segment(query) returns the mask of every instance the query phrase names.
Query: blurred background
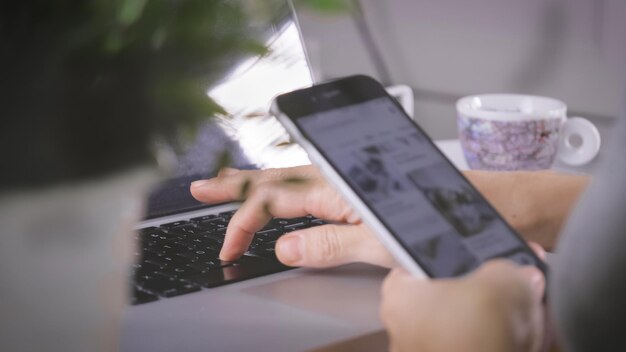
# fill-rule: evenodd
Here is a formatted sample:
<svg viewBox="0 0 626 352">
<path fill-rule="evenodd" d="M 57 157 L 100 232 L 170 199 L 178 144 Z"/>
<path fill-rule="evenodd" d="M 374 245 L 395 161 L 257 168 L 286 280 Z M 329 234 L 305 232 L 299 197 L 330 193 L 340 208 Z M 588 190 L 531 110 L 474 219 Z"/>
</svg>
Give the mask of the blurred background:
<svg viewBox="0 0 626 352">
<path fill-rule="evenodd" d="M 626 25 L 623 19 L 626 10 L 623 0 L 538 0 L 516 1 L 482 0 L 471 1 L 445 0 L 436 1 L 420 0 L 359 0 L 364 20 L 358 19 L 359 15 L 323 17 L 299 5 L 297 12 L 309 58 L 317 81 L 354 73 L 370 74 L 387 84 L 408 84 L 414 91 L 416 120 L 435 139 L 456 138 L 455 101 L 462 96 L 481 93 L 508 92 L 551 96 L 567 102 L 571 116 L 583 116 L 595 122 L 604 138 L 614 119 L 624 109 L 623 75 L 610 57 L 623 50 Z M 374 56 L 362 31 L 366 26 L 376 49 Z"/>
<path fill-rule="evenodd" d="M 305 1 L 294 0 L 296 23 L 282 27 L 276 43 L 291 43 L 272 46 L 272 60 L 261 60 L 265 63 L 211 91 L 210 95 L 236 115 L 264 115 L 274 94 L 350 74 L 365 74 L 373 76 L 387 86 L 406 85 L 413 91 L 415 119 L 433 139 L 457 139 L 456 100 L 467 95 L 489 93 L 515 93 L 548 96 L 563 100 L 568 106 L 568 116 L 584 116 L 597 126 L 603 141 L 609 143 L 611 126 L 624 109 L 624 64 L 618 60 L 625 56 L 626 48 L 623 37 L 626 32 L 626 4 L 619 0 L 532 0 L 521 2 L 489 0 L 479 0 L 469 3 L 456 0 L 431 1 L 421 0 L 377 0 L 342 1 L 346 6 L 341 11 L 321 12 Z M 304 155 L 293 150 L 288 153 L 269 147 L 289 140 L 279 124 L 267 117 L 254 122 L 235 123 L 243 141 L 249 140 L 247 151 L 262 159 L 261 167 L 285 166 L 307 162 Z M 602 158 L 602 150 L 600 156 L 584 167 L 566 167 L 557 160 L 556 167 L 591 173 Z"/>
</svg>

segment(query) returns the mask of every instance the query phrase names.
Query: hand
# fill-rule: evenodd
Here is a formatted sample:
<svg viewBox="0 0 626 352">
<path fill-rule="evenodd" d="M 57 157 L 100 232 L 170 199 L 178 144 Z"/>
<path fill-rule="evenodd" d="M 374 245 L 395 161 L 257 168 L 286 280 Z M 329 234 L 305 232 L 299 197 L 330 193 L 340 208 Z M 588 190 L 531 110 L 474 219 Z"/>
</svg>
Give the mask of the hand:
<svg viewBox="0 0 626 352">
<path fill-rule="evenodd" d="M 528 241 L 533 241 L 538 243 L 548 250 L 555 246 L 561 229 L 589 180 L 588 176 L 562 174 L 550 171 L 530 171 L 500 172 L 478 171 L 465 171 L 464 174 L 489 201 L 507 221 L 514 228 Z"/>
<path fill-rule="evenodd" d="M 390 341 L 390 350 L 394 352 L 413 351 L 435 351 L 439 352 L 452 351 L 537 351 L 542 347 L 544 318 L 542 299 L 545 285 L 543 274 L 536 267 L 521 267 L 505 260 L 494 260 L 484 264 L 476 271 L 463 278 L 427 281 L 422 279 L 417 279 L 401 269 L 394 269 L 386 279 L 383 285 L 383 294 L 381 310 L 381 317 L 387 329 Z"/>
<path fill-rule="evenodd" d="M 234 260 L 241 256 L 248 248 L 256 231 L 260 230 L 274 217 L 298 217 L 310 214 L 322 219 L 336 223 L 291 232 L 281 237 L 276 246 L 277 257 L 285 264 L 295 266 L 324 267 L 334 266 L 351 262 L 363 262 L 390 267 L 395 263 L 389 254 L 353 211 L 328 184 L 313 165 L 292 168 L 259 170 L 248 170 L 224 169 L 213 179 L 193 182 L 190 188 L 192 194 L 197 200 L 208 203 L 215 203 L 242 200 L 242 204 L 230 221 L 220 258 L 224 260 Z"/>
</svg>

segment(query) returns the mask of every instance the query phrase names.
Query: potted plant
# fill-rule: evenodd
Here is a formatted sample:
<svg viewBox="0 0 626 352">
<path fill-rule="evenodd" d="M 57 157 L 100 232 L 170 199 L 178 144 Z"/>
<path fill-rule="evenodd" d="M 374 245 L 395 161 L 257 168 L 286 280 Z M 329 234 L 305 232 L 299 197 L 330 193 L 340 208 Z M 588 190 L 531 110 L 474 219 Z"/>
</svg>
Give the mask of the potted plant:
<svg viewBox="0 0 626 352">
<path fill-rule="evenodd" d="M 243 58 L 266 53 L 260 28 L 267 24 L 259 14 L 271 13 L 274 6 L 285 6 L 281 0 L 246 1 L 224 0 L 27 0 L 1 3 L 0 8 L 0 95 L 2 110 L 0 117 L 0 151 L 4 165 L 0 177 L 0 275 L 5 289 L 0 302 L 0 350 L 115 350 L 121 313 L 127 302 L 127 274 L 134 248 L 132 229 L 141 216 L 145 192 L 159 178 L 154 163 L 154 144 L 158 141 L 176 141 L 182 135 L 191 133 L 201 121 L 224 111 L 206 95 L 207 89 L 218 82 Z M 327 7 L 332 1 L 318 1 L 318 6 Z"/>
</svg>

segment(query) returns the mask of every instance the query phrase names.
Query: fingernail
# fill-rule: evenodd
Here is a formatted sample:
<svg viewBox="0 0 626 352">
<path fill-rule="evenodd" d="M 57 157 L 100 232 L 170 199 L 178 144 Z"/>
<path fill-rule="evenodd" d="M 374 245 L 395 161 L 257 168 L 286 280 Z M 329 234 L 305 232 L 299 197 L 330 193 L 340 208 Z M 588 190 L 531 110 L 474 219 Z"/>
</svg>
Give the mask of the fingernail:
<svg viewBox="0 0 626 352">
<path fill-rule="evenodd" d="M 355 224 L 360 223 L 360 216 L 353 210 L 351 210 L 347 218 L 347 222 L 351 224 Z"/>
<path fill-rule="evenodd" d="M 238 169 L 226 167 L 224 168 L 223 168 L 219 171 L 219 175 L 230 176 L 236 174 L 240 172 L 240 170 Z"/>
<path fill-rule="evenodd" d="M 545 282 L 543 274 L 539 272 L 539 273 L 535 274 L 531 279 L 531 283 L 533 287 L 533 288 L 538 295 L 542 295 L 544 294 L 545 286 Z"/>
<path fill-rule="evenodd" d="M 539 295 L 543 295 L 544 287 L 544 277 L 542 272 L 537 268 L 532 266 L 528 266 L 530 267 L 523 268 L 524 275 L 526 275 L 535 293 Z"/>
<path fill-rule="evenodd" d="M 210 183 L 210 181 L 208 180 L 199 180 L 191 183 L 190 187 L 195 189 L 198 188 L 204 187 L 206 185 Z"/>
<path fill-rule="evenodd" d="M 237 257 L 236 257 L 231 254 L 232 255 L 227 255 L 230 253 L 226 253 L 223 249 L 221 252 L 220 250 L 219 259 L 220 259 L 224 261 L 233 261 L 237 259 Z"/>
<path fill-rule="evenodd" d="M 276 251 L 277 249 L 277 254 L 280 260 L 287 264 L 295 264 L 299 262 L 302 258 L 301 240 L 300 236 L 296 235 L 289 236 L 285 236 L 278 241 Z"/>
</svg>

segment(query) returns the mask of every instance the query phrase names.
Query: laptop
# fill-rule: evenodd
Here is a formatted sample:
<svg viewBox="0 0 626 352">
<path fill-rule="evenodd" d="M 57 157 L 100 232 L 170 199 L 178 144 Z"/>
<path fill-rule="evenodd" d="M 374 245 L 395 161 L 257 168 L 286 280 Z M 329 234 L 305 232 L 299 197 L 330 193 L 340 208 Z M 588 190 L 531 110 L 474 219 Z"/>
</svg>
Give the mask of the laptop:
<svg viewBox="0 0 626 352">
<path fill-rule="evenodd" d="M 137 226 L 136 240 L 141 244 L 132 270 L 131 305 L 125 311 L 120 351 L 291 351 L 349 349 L 353 341 L 355 350 L 364 350 L 363 345 L 376 349 L 385 349 L 371 340 L 382 328 L 378 315 L 380 283 L 387 270 L 365 265 L 352 265 L 324 270 L 289 268 L 279 263 L 274 254 L 274 242 L 285 232 L 323 224 L 322 220 L 309 216 L 293 219 L 274 219 L 257 234 L 248 252 L 237 262 L 222 262 L 218 257 L 226 227 L 238 204 L 205 205 L 194 200 L 189 192 L 190 181 L 213 177 L 223 159 L 228 159 L 234 167 L 249 169 L 302 165 L 309 163 L 306 155 L 297 145 L 291 144 L 280 124 L 266 112 L 274 95 L 313 84 L 293 7 L 287 6 L 278 14 L 268 36 L 269 56 L 242 62 L 226 81 L 207 92 L 234 115 L 227 118 L 214 119 L 201 127 L 196 140 L 181 153 L 163 146 L 158 158 L 171 167 L 174 176 L 156 187 L 149 198 L 147 218 Z"/>
</svg>

